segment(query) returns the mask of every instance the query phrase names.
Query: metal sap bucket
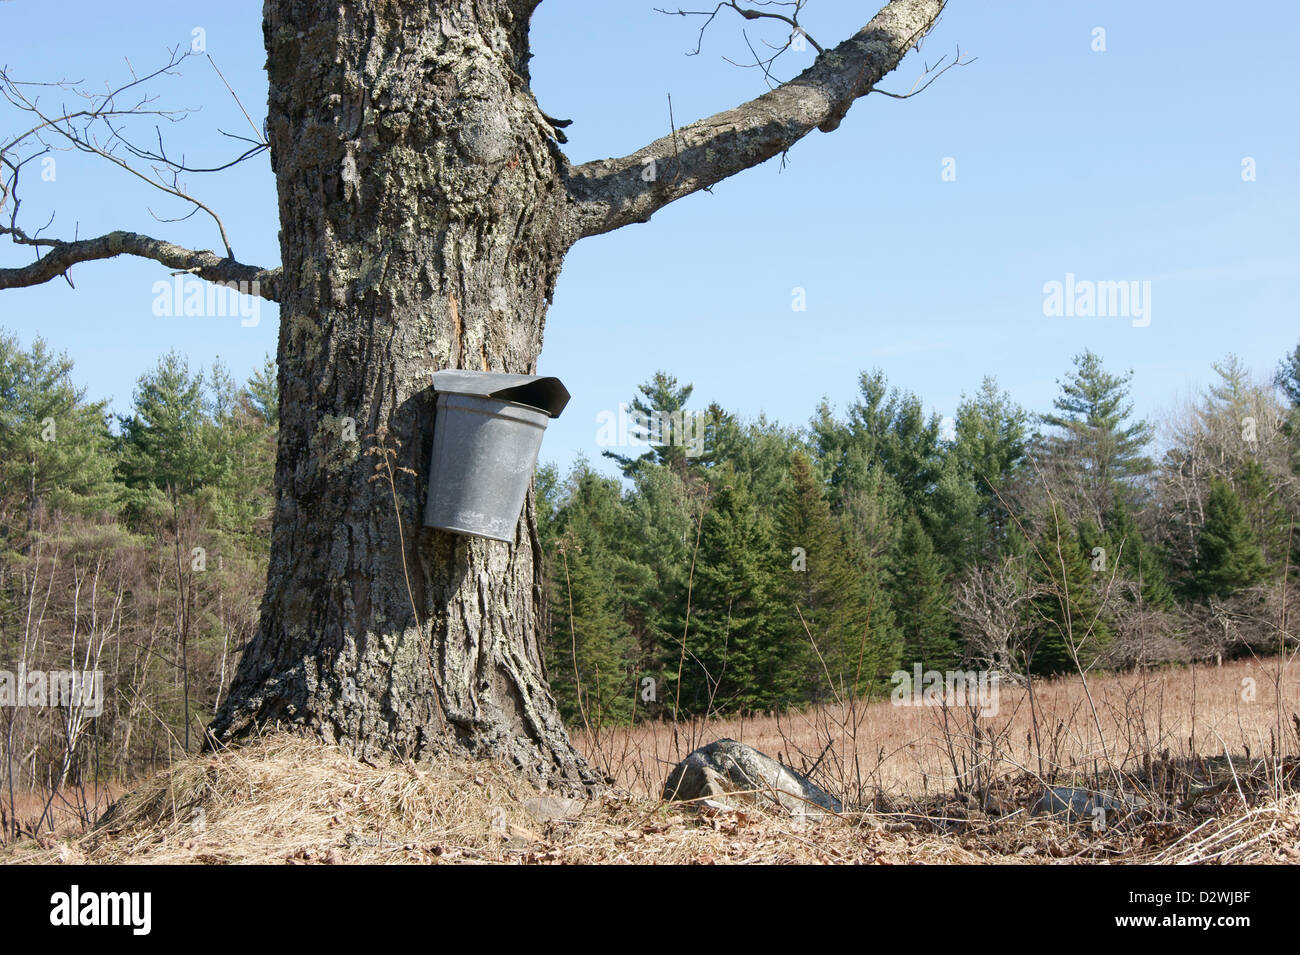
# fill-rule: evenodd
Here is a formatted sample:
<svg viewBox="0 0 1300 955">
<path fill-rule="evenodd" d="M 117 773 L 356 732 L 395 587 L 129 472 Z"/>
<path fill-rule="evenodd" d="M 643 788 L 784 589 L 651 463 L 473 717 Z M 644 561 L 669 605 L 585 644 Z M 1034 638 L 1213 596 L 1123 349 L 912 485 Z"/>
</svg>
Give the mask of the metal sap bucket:
<svg viewBox="0 0 1300 955">
<path fill-rule="evenodd" d="M 437 401 L 428 490 L 424 520 L 426 526 L 463 535 L 512 542 L 533 473 L 548 418 L 558 417 L 571 396 L 557 378 L 509 374 L 451 370 L 436 372 L 432 379 Z"/>
</svg>

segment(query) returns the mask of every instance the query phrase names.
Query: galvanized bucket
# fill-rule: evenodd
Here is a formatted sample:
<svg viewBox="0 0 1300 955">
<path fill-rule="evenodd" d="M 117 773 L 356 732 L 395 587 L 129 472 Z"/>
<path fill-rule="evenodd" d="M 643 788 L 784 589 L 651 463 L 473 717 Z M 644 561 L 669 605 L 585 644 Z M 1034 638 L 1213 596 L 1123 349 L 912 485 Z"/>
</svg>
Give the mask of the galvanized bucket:
<svg viewBox="0 0 1300 955">
<path fill-rule="evenodd" d="M 435 424 L 424 525 L 468 536 L 513 542 L 548 419 L 559 416 L 571 396 L 557 378 L 484 372 L 444 371 L 433 374 L 433 386 L 437 396 Z"/>
</svg>

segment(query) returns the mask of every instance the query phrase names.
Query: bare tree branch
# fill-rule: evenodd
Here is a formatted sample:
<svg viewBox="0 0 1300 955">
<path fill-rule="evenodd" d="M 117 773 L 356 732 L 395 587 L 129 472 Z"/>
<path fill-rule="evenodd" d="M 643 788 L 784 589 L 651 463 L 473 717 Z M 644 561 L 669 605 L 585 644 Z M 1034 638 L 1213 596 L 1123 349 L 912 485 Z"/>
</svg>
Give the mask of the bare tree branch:
<svg viewBox="0 0 1300 955">
<path fill-rule="evenodd" d="M 68 81 L 30 82 L 17 80 L 0 67 L 0 94 L 11 105 L 37 119 L 36 124 L 8 142 L 0 142 L 0 213 L 8 213 L 8 225 L 0 229 L 17 243 L 53 248 L 29 267 L 0 270 L 16 284 L 32 284 L 30 276 L 67 277 L 67 267 L 76 262 L 125 253 L 155 258 L 162 253 L 170 265 L 179 259 L 190 259 L 187 270 L 215 269 L 205 258 L 201 264 L 194 256 L 212 256 L 212 261 L 229 263 L 220 272 L 266 271 L 238 265 L 223 223 L 212 207 L 189 193 L 179 179 L 182 172 L 219 172 L 270 149 L 265 139 L 210 56 L 209 61 L 259 139 L 253 140 L 221 131 L 226 137 L 247 143 L 249 148 L 233 159 L 211 166 L 195 166 L 168 156 L 159 127 L 153 126 L 158 145 L 156 151 L 130 141 L 124 123 L 144 116 L 176 124 L 194 110 L 187 108 L 165 109 L 155 106 L 157 97 L 146 92 L 146 84 L 161 77 L 178 75 L 178 67 L 192 54 L 175 47 L 165 65 L 141 77 L 127 64 L 131 80 L 99 94 Z M 202 210 L 214 221 L 226 256 L 221 260 L 211 253 L 197 253 L 148 237 L 136 236 L 124 248 L 122 243 L 133 234 L 118 231 L 94 240 L 63 242 L 39 240 L 40 230 L 31 237 L 19 226 L 19 177 L 23 166 L 60 148 L 95 154 L 166 194 L 191 205 L 185 215 L 166 217 L 151 213 L 161 222 L 181 221 Z M 68 94 L 84 102 L 82 109 L 47 111 L 40 105 L 40 94 Z M 149 162 L 152 170 L 144 171 L 126 160 L 131 157 Z M 66 143 L 62 147 L 49 144 L 47 137 Z"/>
<path fill-rule="evenodd" d="M 895 93 L 884 90 L 872 90 L 894 99 L 907 99 L 920 94 L 945 73 L 956 67 L 966 66 L 976 61 L 977 57 L 963 58 L 958 44 L 955 59 L 950 63 L 944 64 L 947 56 L 942 57 L 934 66 L 924 64 L 924 71 L 906 94 Z"/>
<path fill-rule="evenodd" d="M 747 103 L 676 130 L 677 153 L 673 135 L 666 136 L 623 158 L 592 161 L 569 170 L 567 186 L 575 206 L 577 238 L 606 233 L 630 223 L 648 221 L 652 214 L 670 202 L 703 189 L 785 151 L 815 128 L 828 133 L 837 128 L 854 101 L 867 93 L 925 36 L 944 8 L 945 0 L 893 0 L 855 35 L 817 58 L 814 64 L 797 77 Z"/>
<path fill-rule="evenodd" d="M 67 270 L 77 263 L 110 258 L 124 254 L 150 259 L 176 270 L 190 273 L 211 282 L 240 283 L 240 289 L 272 301 L 279 301 L 281 268 L 265 269 L 223 258 L 208 250 L 196 251 L 161 240 L 129 232 L 117 231 L 95 238 L 70 241 L 32 238 L 11 228 L 0 227 L 0 234 L 11 234 L 17 243 L 49 249 L 28 266 L 0 269 L 0 290 L 37 285 L 66 274 Z"/>
<path fill-rule="evenodd" d="M 701 52 L 704 32 L 724 7 L 730 7 L 747 20 L 772 19 L 786 23 L 791 29 L 791 35 L 800 34 L 821 54 L 824 50 L 806 31 L 798 22 L 798 15 L 802 8 L 805 0 L 756 0 L 756 6 L 766 6 L 793 7 L 793 14 L 788 16 L 784 14 L 740 7 L 735 0 L 723 0 L 711 11 L 691 11 L 680 9 L 673 11 L 657 7 L 655 11 L 665 15 L 688 16 L 702 16 L 706 19 L 700 31 L 695 50 L 687 54 L 691 56 L 697 55 Z"/>
</svg>

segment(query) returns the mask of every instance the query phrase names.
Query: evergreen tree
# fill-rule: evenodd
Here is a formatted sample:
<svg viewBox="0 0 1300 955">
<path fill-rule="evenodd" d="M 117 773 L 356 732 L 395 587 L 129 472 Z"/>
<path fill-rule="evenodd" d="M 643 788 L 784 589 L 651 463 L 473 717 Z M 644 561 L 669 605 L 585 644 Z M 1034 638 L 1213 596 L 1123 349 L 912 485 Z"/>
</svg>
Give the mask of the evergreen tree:
<svg viewBox="0 0 1300 955">
<path fill-rule="evenodd" d="M 940 475 L 940 421 L 937 415 L 925 416 L 919 399 L 910 393 L 888 388 L 882 371 L 863 372 L 859 381 L 859 397 L 850 408 L 845 422 L 837 421 L 824 401 L 811 423 L 812 439 L 820 468 L 826 477 L 834 499 L 843 500 L 850 494 L 861 491 L 872 483 L 871 474 L 877 464 L 895 486 L 902 510 L 920 510 Z"/>
<path fill-rule="evenodd" d="M 559 628 L 552 636 L 552 656 L 549 666 L 557 698 L 567 718 L 575 722 L 583 718 L 594 728 L 628 721 L 633 705 L 633 647 L 610 569 L 599 555 L 586 552 L 575 537 L 562 537 L 556 546 L 564 574 L 556 593 L 558 605 L 553 611 L 553 619 Z"/>
<path fill-rule="evenodd" d="M 795 430 L 770 421 L 762 414 L 752 421 L 745 421 L 724 412 L 715 403 L 709 413 L 717 422 L 717 427 L 713 430 L 705 463 L 712 468 L 728 463 L 736 472 L 745 474 L 753 496 L 760 502 L 773 502 L 779 499 L 787 483 L 792 456 L 803 450 L 800 436 Z"/>
<path fill-rule="evenodd" d="M 632 712 L 636 650 L 624 611 L 622 596 L 617 580 L 617 543 L 622 534 L 621 494 L 617 481 L 602 477 L 581 460 L 570 474 L 566 495 L 545 524 L 547 535 L 543 539 L 548 559 L 551 605 L 551 629 L 546 664 L 554 693 L 567 719 L 586 722 L 593 727 L 626 721 Z"/>
<path fill-rule="evenodd" d="M 1033 602 L 1035 632 L 1030 644 L 1030 670 L 1036 674 L 1048 675 L 1075 671 L 1076 661 L 1085 668 L 1092 665 L 1110 640 L 1110 630 L 1107 622 L 1100 614 L 1101 605 L 1093 584 L 1090 562 L 1079 546 L 1077 532 L 1070 526 L 1059 504 L 1051 502 L 1049 512 L 1037 537 L 1032 558 L 1034 575 L 1041 593 Z"/>
<path fill-rule="evenodd" d="M 1288 545 L 1292 540 L 1291 521 L 1282 497 L 1280 483 L 1272 479 L 1257 459 L 1251 458 L 1235 470 L 1234 483 L 1254 538 L 1260 543 L 1267 563 L 1270 567 L 1279 570 L 1285 562 Z"/>
<path fill-rule="evenodd" d="M 1294 407 L 1300 407 L 1300 343 L 1280 364 L 1274 379 L 1278 388 L 1282 390 L 1288 401 Z"/>
<path fill-rule="evenodd" d="M 114 506 L 119 492 L 113 479 L 110 445 L 104 402 L 86 402 L 84 390 L 75 387 L 71 378 L 73 363 L 66 355 L 54 356 L 39 336 L 25 352 L 14 337 L 0 334 L 0 506 L 9 503 L 19 524 L 29 530 L 41 507 L 88 515 Z"/>
<path fill-rule="evenodd" d="M 128 489 L 128 502 L 136 515 L 161 506 L 165 511 L 178 512 L 182 501 L 192 498 L 200 489 L 221 479 L 225 463 L 219 453 L 205 407 L 204 374 L 191 375 L 187 362 L 174 351 L 161 358 L 154 369 L 140 377 L 134 398 L 132 415 L 121 417 L 119 472 Z"/>
<path fill-rule="evenodd" d="M 880 686 L 884 677 L 896 668 L 897 644 L 890 614 L 889 600 L 880 584 L 879 565 L 861 553 L 833 515 L 806 455 L 796 452 L 791 461 L 789 481 L 783 492 L 778 525 L 781 554 L 778 577 L 781 606 L 778 620 L 789 641 L 803 652 L 792 650 L 790 655 L 806 674 L 801 699 L 812 700 L 865 694 Z"/>
<path fill-rule="evenodd" d="M 877 465 L 862 469 L 861 477 L 856 478 L 852 487 L 831 498 L 833 511 L 841 519 L 843 528 L 851 537 L 857 549 L 872 560 L 886 563 L 892 556 L 900 526 L 895 516 L 905 511 L 905 503 L 896 483 Z"/>
<path fill-rule="evenodd" d="M 858 542 L 849 528 L 842 523 L 839 529 L 849 573 L 854 582 L 853 599 L 845 603 L 837 631 L 842 636 L 829 662 L 835 672 L 844 673 L 844 681 L 860 695 L 888 688 L 889 678 L 898 668 L 903 656 L 903 643 L 886 582 L 888 575 L 885 559 L 871 553 Z"/>
<path fill-rule="evenodd" d="M 980 499 L 979 514 L 985 523 L 990 544 L 996 547 L 1005 543 L 1011 522 L 1004 499 L 1009 499 L 1010 487 L 1021 472 L 1026 458 L 1028 413 L 1011 401 L 1006 392 L 999 392 L 994 378 L 985 377 L 976 396 L 959 403 L 955 418 L 956 436 L 952 451 L 959 471 L 974 487 Z"/>
<path fill-rule="evenodd" d="M 1280 363 L 1273 380 L 1276 387 L 1281 390 L 1290 407 L 1286 428 L 1293 439 L 1300 437 L 1300 344 L 1297 344 L 1294 350 Z M 1296 453 L 1295 462 L 1300 465 L 1300 448 L 1292 448 Z"/>
<path fill-rule="evenodd" d="M 1198 538 L 1198 552 L 1192 584 L 1194 594 L 1203 598 L 1213 597 L 1224 598 L 1264 580 L 1268 577 L 1268 567 L 1258 541 L 1255 537 L 1240 499 L 1229 483 L 1215 476 L 1211 482 L 1210 492 L 1205 507 L 1205 520 Z"/>
<path fill-rule="evenodd" d="M 1300 343 L 1280 364 L 1274 376 L 1274 384 L 1283 394 L 1289 405 L 1284 423 L 1284 432 L 1289 440 L 1290 465 L 1293 473 L 1300 474 Z M 1296 551 L 1300 556 L 1300 544 Z"/>
<path fill-rule="evenodd" d="M 1128 424 L 1133 408 L 1128 396 L 1132 373 L 1116 376 L 1106 372 L 1098 355 L 1087 350 L 1074 357 L 1075 368 L 1061 384 L 1061 394 L 1053 401 L 1056 412 L 1042 416 L 1042 422 L 1059 430 L 1047 443 L 1047 451 L 1080 511 L 1101 522 L 1117 492 L 1131 498 L 1137 494 L 1139 482 L 1153 471 L 1154 463 L 1143 453 L 1152 436 L 1150 425 L 1140 420 Z"/>
<path fill-rule="evenodd" d="M 680 655 L 685 652 L 680 694 L 681 710 L 693 713 L 764 710 L 797 703 L 800 673 L 797 663 L 803 644 L 797 644 L 777 627 L 775 567 L 780 556 L 770 518 L 758 508 L 743 476 L 724 464 L 711 476 L 713 487 L 703 520 L 690 604 L 690 626 L 685 628 L 686 608 L 683 602 L 674 618 L 677 643 L 668 647 L 667 667 L 673 684 Z"/>
<path fill-rule="evenodd" d="M 272 495 L 276 433 L 273 395 L 265 392 L 264 369 L 242 387 L 236 384 L 225 367 L 218 361 L 208 374 L 204 421 L 201 430 L 212 467 L 211 481 L 201 495 L 203 509 L 210 515 L 214 528 L 226 538 L 240 538 L 242 548 L 263 554 L 267 549 L 273 500 Z M 253 388 L 262 390 L 262 401 L 271 403 L 260 406 L 254 401 Z"/>
<path fill-rule="evenodd" d="M 984 501 L 972 480 L 964 473 L 954 451 L 950 447 L 942 456 L 933 490 L 920 502 L 917 513 L 947 574 L 956 574 L 975 562 L 989 543 L 990 531 L 983 509 Z"/>
<path fill-rule="evenodd" d="M 654 715 L 661 715 L 666 700 L 657 687 L 663 682 L 661 663 L 679 644 L 680 632 L 672 632 L 672 610 L 685 592 L 696 539 L 698 505 L 704 496 L 702 487 L 695 494 L 675 471 L 662 465 L 648 465 L 638 473 L 624 505 L 625 529 L 617 548 L 622 558 L 618 575 L 624 596 L 625 614 L 637 647 L 637 667 L 640 677 L 651 676 L 656 682 L 655 699 L 643 699 L 638 705 Z"/>
<path fill-rule="evenodd" d="M 685 416 L 694 414 L 685 407 L 693 392 L 692 384 L 678 385 L 676 378 L 658 370 L 650 380 L 642 384 L 628 407 L 630 420 L 629 430 L 637 440 L 651 444 L 649 450 L 635 457 L 608 451 L 602 452 L 604 456 L 615 461 L 624 477 L 633 478 L 646 466 L 653 464 L 669 467 L 682 476 L 701 455 L 694 455 L 688 438 L 695 434 Z M 677 427 L 683 428 L 683 434 L 677 434 Z"/>
<path fill-rule="evenodd" d="M 262 367 L 253 373 L 246 386 L 247 400 L 253 411 L 260 416 L 264 423 L 273 427 L 278 425 L 279 417 L 279 399 L 278 372 L 275 359 L 268 355 L 265 359 Z"/>
<path fill-rule="evenodd" d="M 921 664 L 923 670 L 949 670 L 959 661 L 961 654 L 953 635 L 954 627 L 951 610 L 951 596 L 945 576 L 944 565 L 918 517 L 914 513 L 904 522 L 892 564 L 892 603 L 902 640 L 904 664 Z"/>
<path fill-rule="evenodd" d="M 1093 579 L 1104 584 L 1114 574 L 1138 584 L 1143 603 L 1149 608 L 1167 610 L 1172 609 L 1175 603 L 1174 589 L 1169 583 L 1167 562 L 1161 550 L 1145 538 L 1124 498 L 1118 495 L 1106 515 L 1103 530 L 1089 518 L 1080 522 L 1079 541 L 1083 555 L 1093 572 Z M 1099 557 L 1101 566 L 1092 567 Z"/>
<path fill-rule="evenodd" d="M 1226 412 L 1231 420 L 1238 422 L 1248 413 L 1251 405 L 1253 389 L 1249 370 L 1236 354 L 1229 353 L 1223 360 L 1212 363 L 1211 367 L 1219 379 L 1218 383 L 1210 385 L 1207 391 L 1207 405 L 1212 408 Z"/>
</svg>

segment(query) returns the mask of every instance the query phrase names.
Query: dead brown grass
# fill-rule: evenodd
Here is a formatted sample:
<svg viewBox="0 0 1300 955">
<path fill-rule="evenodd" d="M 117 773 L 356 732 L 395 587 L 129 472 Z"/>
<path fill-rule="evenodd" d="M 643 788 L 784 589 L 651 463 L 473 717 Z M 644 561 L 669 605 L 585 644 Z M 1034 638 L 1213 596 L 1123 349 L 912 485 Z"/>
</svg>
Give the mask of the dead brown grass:
<svg viewBox="0 0 1300 955">
<path fill-rule="evenodd" d="M 48 792 L 15 790 L 12 813 L 20 829 L 35 832 L 49 802 L 49 815 L 53 817 L 53 832 L 61 836 L 75 835 L 83 830 L 87 819 L 95 819 L 126 791 L 121 784 L 109 782 L 97 785 L 89 784 L 84 787 L 66 787 L 51 800 Z M 0 844 L 11 830 L 10 811 L 7 791 L 0 800 Z"/>
<path fill-rule="evenodd" d="M 488 864 L 701 864 L 790 863 L 801 864 L 1166 863 L 1295 863 L 1300 860 L 1300 796 L 1244 807 L 1227 794 L 1200 816 L 1093 833 L 1088 826 L 1028 815 L 1025 800 L 999 818 L 953 805 L 922 814 L 916 810 L 858 813 L 806 822 L 756 809 L 736 812 L 696 811 L 614 791 L 582 805 L 572 818 L 539 823 L 523 805 L 536 794 L 505 767 L 449 760 L 427 767 L 364 763 L 319 742 L 282 734 L 238 750 L 184 761 L 128 795 L 99 827 L 74 839 L 47 835 L 0 849 L 0 862 L 8 864 Z"/>
<path fill-rule="evenodd" d="M 1300 796 L 1294 793 L 1295 759 L 1279 760 L 1290 789 L 1257 769 L 1275 742 L 1280 710 L 1298 699 L 1294 677 L 1283 682 L 1281 699 L 1271 701 L 1264 662 L 1197 670 L 1186 669 L 1099 679 L 1093 683 L 1111 756 L 1149 766 L 1152 753 L 1215 754 L 1184 759 L 1186 780 L 1204 783 L 1204 795 L 1173 811 L 1135 814 L 1102 830 L 1030 812 L 1043 787 L 1035 772 L 1017 770 L 1017 761 L 1033 756 L 1019 690 L 1004 693 L 999 719 L 1007 721 L 1008 759 L 983 802 L 955 791 L 935 710 L 875 704 L 860 711 L 851 751 L 837 754 L 840 765 L 864 765 L 881 786 L 871 804 L 817 822 L 756 809 L 721 813 L 665 804 L 655 798 L 668 764 L 698 742 L 728 735 L 798 763 L 837 726 L 834 710 L 677 727 L 645 725 L 602 736 L 595 758 L 612 770 L 620 785 L 565 817 L 541 822 L 527 804 L 540 795 L 507 767 L 450 758 L 426 765 L 361 761 L 336 748 L 289 734 L 272 735 L 238 749 L 184 760 L 123 796 L 96 828 L 82 833 L 50 832 L 0 848 L 0 863 L 180 864 L 693 863 L 1295 863 L 1300 860 Z M 1041 719 L 1053 728 L 1057 775 L 1079 774 L 1102 750 L 1069 680 L 1040 687 Z M 1255 703 L 1240 698 L 1243 677 L 1257 679 Z"/>
<path fill-rule="evenodd" d="M 1099 735 L 1078 676 L 1040 682 L 1035 688 L 1043 766 L 1039 766 L 1026 689 L 1002 686 L 998 715 L 981 720 L 984 733 L 999 740 L 1000 773 L 1028 771 L 1048 781 L 1082 781 L 1104 773 L 1107 758 L 1121 768 L 1136 768 L 1150 757 L 1189 762 L 1232 754 L 1245 766 L 1262 757 L 1300 752 L 1300 667 L 1280 668 L 1277 659 L 1093 676 L 1089 681 L 1104 736 Z M 657 796 L 669 769 L 698 745 L 724 736 L 742 741 L 804 772 L 818 763 L 814 778 L 827 789 L 853 802 L 876 792 L 907 799 L 951 790 L 969 766 L 953 768 L 948 737 L 963 738 L 969 729 L 961 710 L 949 711 L 946 735 L 942 707 L 896 706 L 884 700 L 855 708 L 830 704 L 807 711 L 678 724 L 651 722 L 593 732 L 574 730 L 578 747 L 621 787 L 640 796 Z M 1253 702 L 1242 698 L 1248 680 L 1254 682 Z"/>
</svg>

